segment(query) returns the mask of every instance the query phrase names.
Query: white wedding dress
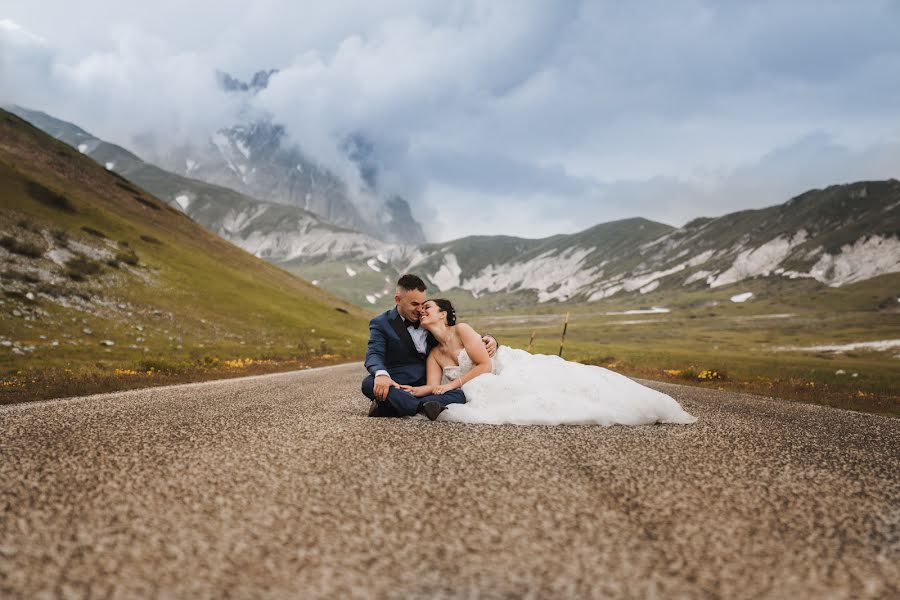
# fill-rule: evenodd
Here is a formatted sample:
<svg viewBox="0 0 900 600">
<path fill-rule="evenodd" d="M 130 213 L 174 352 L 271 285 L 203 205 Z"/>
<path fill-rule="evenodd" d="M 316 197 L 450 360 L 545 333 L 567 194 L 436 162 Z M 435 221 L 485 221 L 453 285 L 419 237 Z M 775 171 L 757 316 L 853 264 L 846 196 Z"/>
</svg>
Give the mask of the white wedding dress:
<svg viewBox="0 0 900 600">
<path fill-rule="evenodd" d="M 638 425 L 658 423 L 690 424 L 697 420 L 669 396 L 642 385 L 624 376 L 604 368 L 567 361 L 556 356 L 535 354 L 501 345 L 494 357 L 492 372 L 478 376 L 465 383 L 462 388 L 467 400 L 466 404 L 451 404 L 439 416 L 438 420 L 487 424 L 552 425 L 561 424 Z M 459 366 L 444 367 L 443 382 L 449 382 L 468 372 L 473 364 L 463 349 L 458 356 Z"/>
</svg>

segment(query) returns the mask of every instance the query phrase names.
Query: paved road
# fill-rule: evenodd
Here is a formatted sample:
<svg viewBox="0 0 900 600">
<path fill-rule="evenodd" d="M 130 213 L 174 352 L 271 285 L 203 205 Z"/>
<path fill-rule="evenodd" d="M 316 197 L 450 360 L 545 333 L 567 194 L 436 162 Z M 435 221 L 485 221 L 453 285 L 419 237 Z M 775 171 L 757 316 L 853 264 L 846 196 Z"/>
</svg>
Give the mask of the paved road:
<svg viewBox="0 0 900 600">
<path fill-rule="evenodd" d="M 652 384 L 674 396 L 701 420 L 694 426 L 596 427 L 476 426 L 418 420 L 369 420 L 357 391 L 362 367 L 351 365 L 310 371 L 138 391 L 1 408 L 0 421 L 0 597 L 436 597 L 849 598 L 897 596 L 900 573 L 900 420 L 665 384 Z"/>
</svg>

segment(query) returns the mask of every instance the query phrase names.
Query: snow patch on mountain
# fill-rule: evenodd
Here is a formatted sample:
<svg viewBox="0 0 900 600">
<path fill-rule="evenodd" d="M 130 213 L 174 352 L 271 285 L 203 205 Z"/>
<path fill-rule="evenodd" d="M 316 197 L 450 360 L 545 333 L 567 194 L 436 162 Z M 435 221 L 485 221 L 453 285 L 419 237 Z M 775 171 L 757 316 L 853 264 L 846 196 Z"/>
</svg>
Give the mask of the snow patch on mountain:
<svg viewBox="0 0 900 600">
<path fill-rule="evenodd" d="M 345 270 L 348 276 L 353 277 L 357 276 L 357 272 L 348 265 L 345 265 Z"/>
<path fill-rule="evenodd" d="M 714 252 L 712 250 L 708 250 L 670 268 L 660 271 L 656 271 L 623 281 L 623 289 L 630 291 L 647 289 L 647 292 L 657 288 L 659 284 L 658 280 L 683 270 L 703 264 L 711 258 Z M 651 287 L 649 286 L 656 281 L 656 286 Z M 642 290 L 641 293 L 647 293 Z"/>
<path fill-rule="evenodd" d="M 616 283 L 604 286 L 590 293 L 587 299 L 588 302 L 594 302 L 614 295 L 623 289 L 623 285 L 620 283 Z"/>
<path fill-rule="evenodd" d="M 602 281 L 591 290 L 587 300 L 591 302 L 610 297 L 623 290 L 627 292 L 636 291 L 642 294 L 651 292 L 658 288 L 663 278 L 686 269 L 698 266 L 708 261 L 714 254 L 714 250 L 708 250 L 698 254 L 691 258 L 667 269 L 645 273 L 633 273 L 633 277 L 628 278 L 620 277 Z M 679 253 L 683 257 L 686 253 Z"/>
<path fill-rule="evenodd" d="M 829 352 L 840 353 L 849 351 L 860 350 L 886 351 L 895 348 L 900 347 L 900 340 L 895 339 L 893 340 L 883 340 L 843 344 L 808 346 L 779 346 L 772 349 L 778 351 L 797 351 L 820 352 Z"/>
<path fill-rule="evenodd" d="M 558 254 L 556 250 L 550 250 L 529 261 L 498 265 L 489 265 L 462 283 L 462 287 L 477 295 L 484 292 L 492 292 L 526 290 L 536 290 L 540 304 L 552 300 L 565 300 L 577 293 L 581 288 L 592 281 L 596 275 L 597 268 L 583 268 L 584 259 L 596 249 L 572 247 Z"/>
<path fill-rule="evenodd" d="M 451 253 L 444 254 L 444 261 L 440 268 L 430 278 L 435 284 L 440 291 L 445 291 L 453 288 L 460 287 L 460 281 L 461 269 L 458 263 L 457 257 Z"/>
<path fill-rule="evenodd" d="M 371 269 L 376 272 L 380 272 L 381 270 L 380 266 L 379 266 L 377 261 L 376 258 L 371 258 L 366 261 L 367 266 Z"/>
<path fill-rule="evenodd" d="M 737 294 L 730 297 L 731 302 L 737 303 L 741 303 L 745 302 L 754 296 L 753 292 L 745 292 L 743 293 Z"/>
<path fill-rule="evenodd" d="M 245 159 L 249 159 L 251 153 L 249 148 L 242 140 L 235 138 L 235 145 L 237 148 L 245 158 Z"/>
<path fill-rule="evenodd" d="M 219 153 L 228 166 L 228 168 L 237 174 L 243 176 L 242 165 L 237 165 L 234 160 L 235 156 L 231 145 L 230 138 L 220 131 L 212 135 L 210 139 L 214 146 L 218 149 Z"/>
<path fill-rule="evenodd" d="M 186 211 L 189 207 L 191 203 L 191 199 L 189 195 L 183 193 L 176 196 L 174 200 L 178 205 L 182 211 Z"/>
<path fill-rule="evenodd" d="M 730 284 L 759 275 L 768 276 L 789 255 L 792 249 L 806 241 L 808 235 L 806 231 L 801 229 L 791 238 L 780 236 L 756 248 L 743 250 L 739 253 L 731 267 L 719 275 L 709 283 L 710 287 L 714 288 Z"/>
<path fill-rule="evenodd" d="M 280 223 L 278 231 L 234 231 L 225 238 L 257 256 L 276 263 L 281 263 L 299 259 L 313 259 L 321 257 L 333 258 L 338 257 L 358 258 L 368 256 L 383 250 L 383 244 L 364 234 L 346 231 L 338 232 L 321 227 L 320 222 L 310 216 Z"/>
<path fill-rule="evenodd" d="M 813 278 L 814 276 L 810 273 L 805 273 L 792 270 L 788 270 L 778 269 L 775 273 L 783 276 L 790 279 L 807 278 Z"/>
<path fill-rule="evenodd" d="M 857 282 L 888 273 L 900 272 L 900 240 L 896 237 L 883 237 L 878 234 L 867 238 L 861 238 L 852 245 L 843 245 L 839 254 L 835 255 L 824 253 L 810 271 L 810 275 L 819 281 L 825 283 L 831 287 L 839 287 L 845 284 Z"/>
<path fill-rule="evenodd" d="M 651 292 L 658 288 L 660 284 L 659 280 L 655 280 L 644 286 L 639 289 L 639 293 L 644 294 Z"/>
<path fill-rule="evenodd" d="M 268 205 L 260 204 L 252 209 L 245 211 L 229 210 L 221 221 L 220 235 L 232 234 L 236 233 L 245 228 L 265 213 L 269 209 Z"/>
<path fill-rule="evenodd" d="M 649 309 L 635 309 L 623 311 L 613 311 L 605 312 L 604 314 L 609 316 L 622 315 L 652 314 L 663 314 L 671 312 L 670 309 L 661 307 L 652 307 Z"/>
<path fill-rule="evenodd" d="M 713 272 L 704 270 L 699 270 L 689 276 L 684 281 L 683 285 L 688 285 L 697 281 L 704 280 L 714 273 Z"/>
</svg>

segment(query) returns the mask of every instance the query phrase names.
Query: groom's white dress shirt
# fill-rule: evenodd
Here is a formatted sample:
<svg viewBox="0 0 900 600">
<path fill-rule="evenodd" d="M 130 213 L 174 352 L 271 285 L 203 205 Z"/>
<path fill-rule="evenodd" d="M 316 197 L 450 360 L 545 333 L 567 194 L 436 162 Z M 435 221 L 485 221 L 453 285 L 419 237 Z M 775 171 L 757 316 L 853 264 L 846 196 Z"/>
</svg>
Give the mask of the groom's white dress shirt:
<svg viewBox="0 0 900 600">
<path fill-rule="evenodd" d="M 411 324 L 407 327 L 418 353 L 425 354 L 427 349 L 426 336 L 427 338 L 427 330 L 420 326 L 419 328 L 414 328 Z M 374 376 L 389 375 L 388 370 L 377 370 Z"/>
</svg>

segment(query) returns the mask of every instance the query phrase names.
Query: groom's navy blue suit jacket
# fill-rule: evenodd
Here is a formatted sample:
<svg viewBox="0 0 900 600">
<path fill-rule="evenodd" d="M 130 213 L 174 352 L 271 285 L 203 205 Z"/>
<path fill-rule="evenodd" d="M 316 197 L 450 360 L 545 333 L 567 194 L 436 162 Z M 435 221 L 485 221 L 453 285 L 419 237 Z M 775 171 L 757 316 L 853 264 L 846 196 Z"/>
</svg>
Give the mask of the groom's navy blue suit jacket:
<svg viewBox="0 0 900 600">
<path fill-rule="evenodd" d="M 373 375 L 379 370 L 386 370 L 394 381 L 403 385 L 424 385 L 426 381 L 426 355 L 436 345 L 436 341 L 429 332 L 426 338 L 426 354 L 419 354 L 405 324 L 396 307 L 370 320 L 370 330 L 365 365 L 369 373 Z"/>
</svg>

